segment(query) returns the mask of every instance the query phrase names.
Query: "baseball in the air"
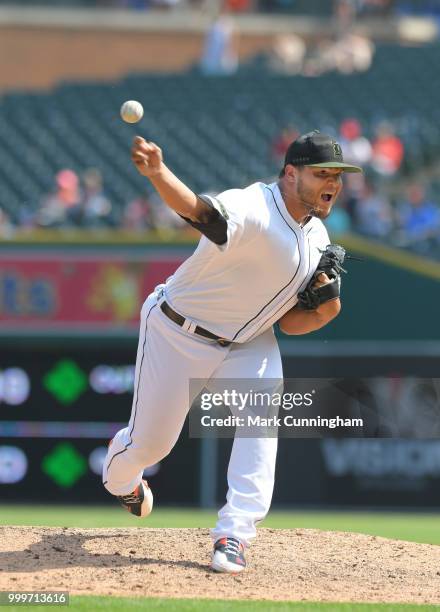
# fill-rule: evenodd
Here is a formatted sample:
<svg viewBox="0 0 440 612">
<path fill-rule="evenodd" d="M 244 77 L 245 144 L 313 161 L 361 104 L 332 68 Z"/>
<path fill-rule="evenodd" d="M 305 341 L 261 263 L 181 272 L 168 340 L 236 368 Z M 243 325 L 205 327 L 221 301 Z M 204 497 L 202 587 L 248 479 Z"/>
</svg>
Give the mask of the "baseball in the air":
<svg viewBox="0 0 440 612">
<path fill-rule="evenodd" d="M 138 101 L 132 100 L 128 100 L 122 104 L 120 111 L 121 118 L 128 123 L 137 123 L 142 119 L 144 111 L 142 105 Z"/>
</svg>

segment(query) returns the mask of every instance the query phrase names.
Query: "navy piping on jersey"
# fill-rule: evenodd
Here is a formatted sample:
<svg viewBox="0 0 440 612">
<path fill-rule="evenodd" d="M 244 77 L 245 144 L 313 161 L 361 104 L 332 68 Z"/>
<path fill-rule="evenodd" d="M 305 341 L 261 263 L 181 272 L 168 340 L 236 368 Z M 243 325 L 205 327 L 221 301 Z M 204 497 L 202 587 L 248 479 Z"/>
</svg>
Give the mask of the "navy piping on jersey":
<svg viewBox="0 0 440 612">
<path fill-rule="evenodd" d="M 294 234 L 297 241 L 298 246 L 299 258 L 298 266 L 293 276 L 288 283 L 279 290 L 274 297 L 261 308 L 259 312 L 242 326 L 236 333 L 232 339 L 233 342 L 241 332 L 261 314 L 264 310 L 268 306 L 293 282 L 300 268 L 302 258 L 301 253 L 298 237 L 294 229 L 287 221 L 280 210 L 277 203 L 273 193 L 271 189 L 267 186 L 265 186 L 271 193 L 276 207 L 279 213 L 286 224 L 289 228 Z"/>
<path fill-rule="evenodd" d="M 292 296 L 286 300 L 281 306 L 264 321 L 256 331 L 253 336 L 266 324 L 269 319 L 276 315 L 279 311 L 283 309 L 286 304 L 292 299 Z M 309 253 L 308 260 L 308 267 L 306 275 L 306 277 L 308 276 L 310 269 L 310 262 L 311 258 L 310 247 L 310 243 L 308 243 L 308 255 Z"/>
<path fill-rule="evenodd" d="M 107 467 L 107 473 L 114 458 L 119 455 L 125 452 L 132 443 L 132 434 L 134 430 L 136 417 L 137 413 L 137 409 L 139 393 L 139 386 L 141 378 L 142 367 L 144 359 L 145 353 L 145 347 L 147 338 L 148 320 L 151 312 L 156 305 L 157 307 L 157 303 L 152 305 L 147 315 L 145 325 L 145 333 L 142 352 L 142 356 L 139 370 L 138 383 L 136 391 L 136 397 L 135 410 L 133 420 L 133 424 L 130 433 L 130 442 L 126 444 L 125 448 L 123 450 L 119 451 L 113 455 Z M 108 481 L 106 481 L 102 484 L 106 485 Z"/>
</svg>

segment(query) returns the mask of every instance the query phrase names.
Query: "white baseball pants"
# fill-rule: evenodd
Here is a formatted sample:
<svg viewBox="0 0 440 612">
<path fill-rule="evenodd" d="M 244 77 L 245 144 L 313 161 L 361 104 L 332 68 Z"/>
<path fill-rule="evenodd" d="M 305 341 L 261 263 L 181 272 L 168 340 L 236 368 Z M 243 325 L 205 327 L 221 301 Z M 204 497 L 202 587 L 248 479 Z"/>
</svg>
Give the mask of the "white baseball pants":
<svg viewBox="0 0 440 612">
<path fill-rule="evenodd" d="M 215 379 L 282 379 L 282 366 L 278 344 L 271 328 L 249 342 L 222 347 L 214 341 L 205 339 L 182 328 L 172 321 L 160 310 L 157 292 L 148 297 L 141 310 L 141 324 L 136 365 L 132 413 L 128 426 L 115 434 L 103 467 L 103 481 L 106 488 L 112 495 L 124 495 L 132 492 L 140 482 L 145 468 L 160 461 L 167 456 L 177 442 L 191 403 L 204 386 L 209 389 L 209 380 L 215 384 Z M 273 492 L 277 444 L 277 438 L 244 438 L 236 437 L 233 444 L 228 470 L 228 489 L 226 505 L 219 511 L 216 527 L 210 532 L 214 541 L 223 536 L 236 537 L 247 547 L 256 534 L 256 524 L 264 518 L 269 509 Z M 194 397 L 189 398 L 189 379 L 200 379 L 200 388 L 190 385 Z"/>
</svg>

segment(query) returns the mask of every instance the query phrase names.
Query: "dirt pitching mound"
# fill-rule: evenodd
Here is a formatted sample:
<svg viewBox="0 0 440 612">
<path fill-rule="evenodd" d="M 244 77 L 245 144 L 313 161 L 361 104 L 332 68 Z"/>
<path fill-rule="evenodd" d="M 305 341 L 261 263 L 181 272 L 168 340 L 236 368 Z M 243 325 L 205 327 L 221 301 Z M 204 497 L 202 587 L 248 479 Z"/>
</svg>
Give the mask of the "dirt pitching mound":
<svg viewBox="0 0 440 612">
<path fill-rule="evenodd" d="M 367 602 L 399 602 L 440 604 L 440 546 L 406 542 L 359 534 L 300 529 L 284 530 L 260 529 L 256 543 L 247 551 L 248 569 L 238 576 L 215 574 L 209 568 L 211 546 L 208 529 L 88 529 L 29 527 L 0 527 L 0 590 L 68 590 L 72 594 L 99 594 L 130 596 L 250 599 Z"/>
</svg>

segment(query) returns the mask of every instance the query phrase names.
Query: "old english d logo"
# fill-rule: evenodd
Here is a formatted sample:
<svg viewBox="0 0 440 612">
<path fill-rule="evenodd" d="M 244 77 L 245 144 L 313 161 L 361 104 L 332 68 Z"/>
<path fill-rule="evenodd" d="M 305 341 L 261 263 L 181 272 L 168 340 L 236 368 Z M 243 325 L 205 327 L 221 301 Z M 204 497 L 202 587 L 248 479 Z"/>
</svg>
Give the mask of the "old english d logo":
<svg viewBox="0 0 440 612">
<path fill-rule="evenodd" d="M 229 216 L 226 210 L 226 209 L 222 203 L 217 200 L 220 210 L 224 218 L 227 220 L 229 219 Z"/>
<path fill-rule="evenodd" d="M 342 157 L 342 151 L 341 147 L 337 142 L 333 142 L 333 148 L 335 156 L 340 157 Z"/>
</svg>

